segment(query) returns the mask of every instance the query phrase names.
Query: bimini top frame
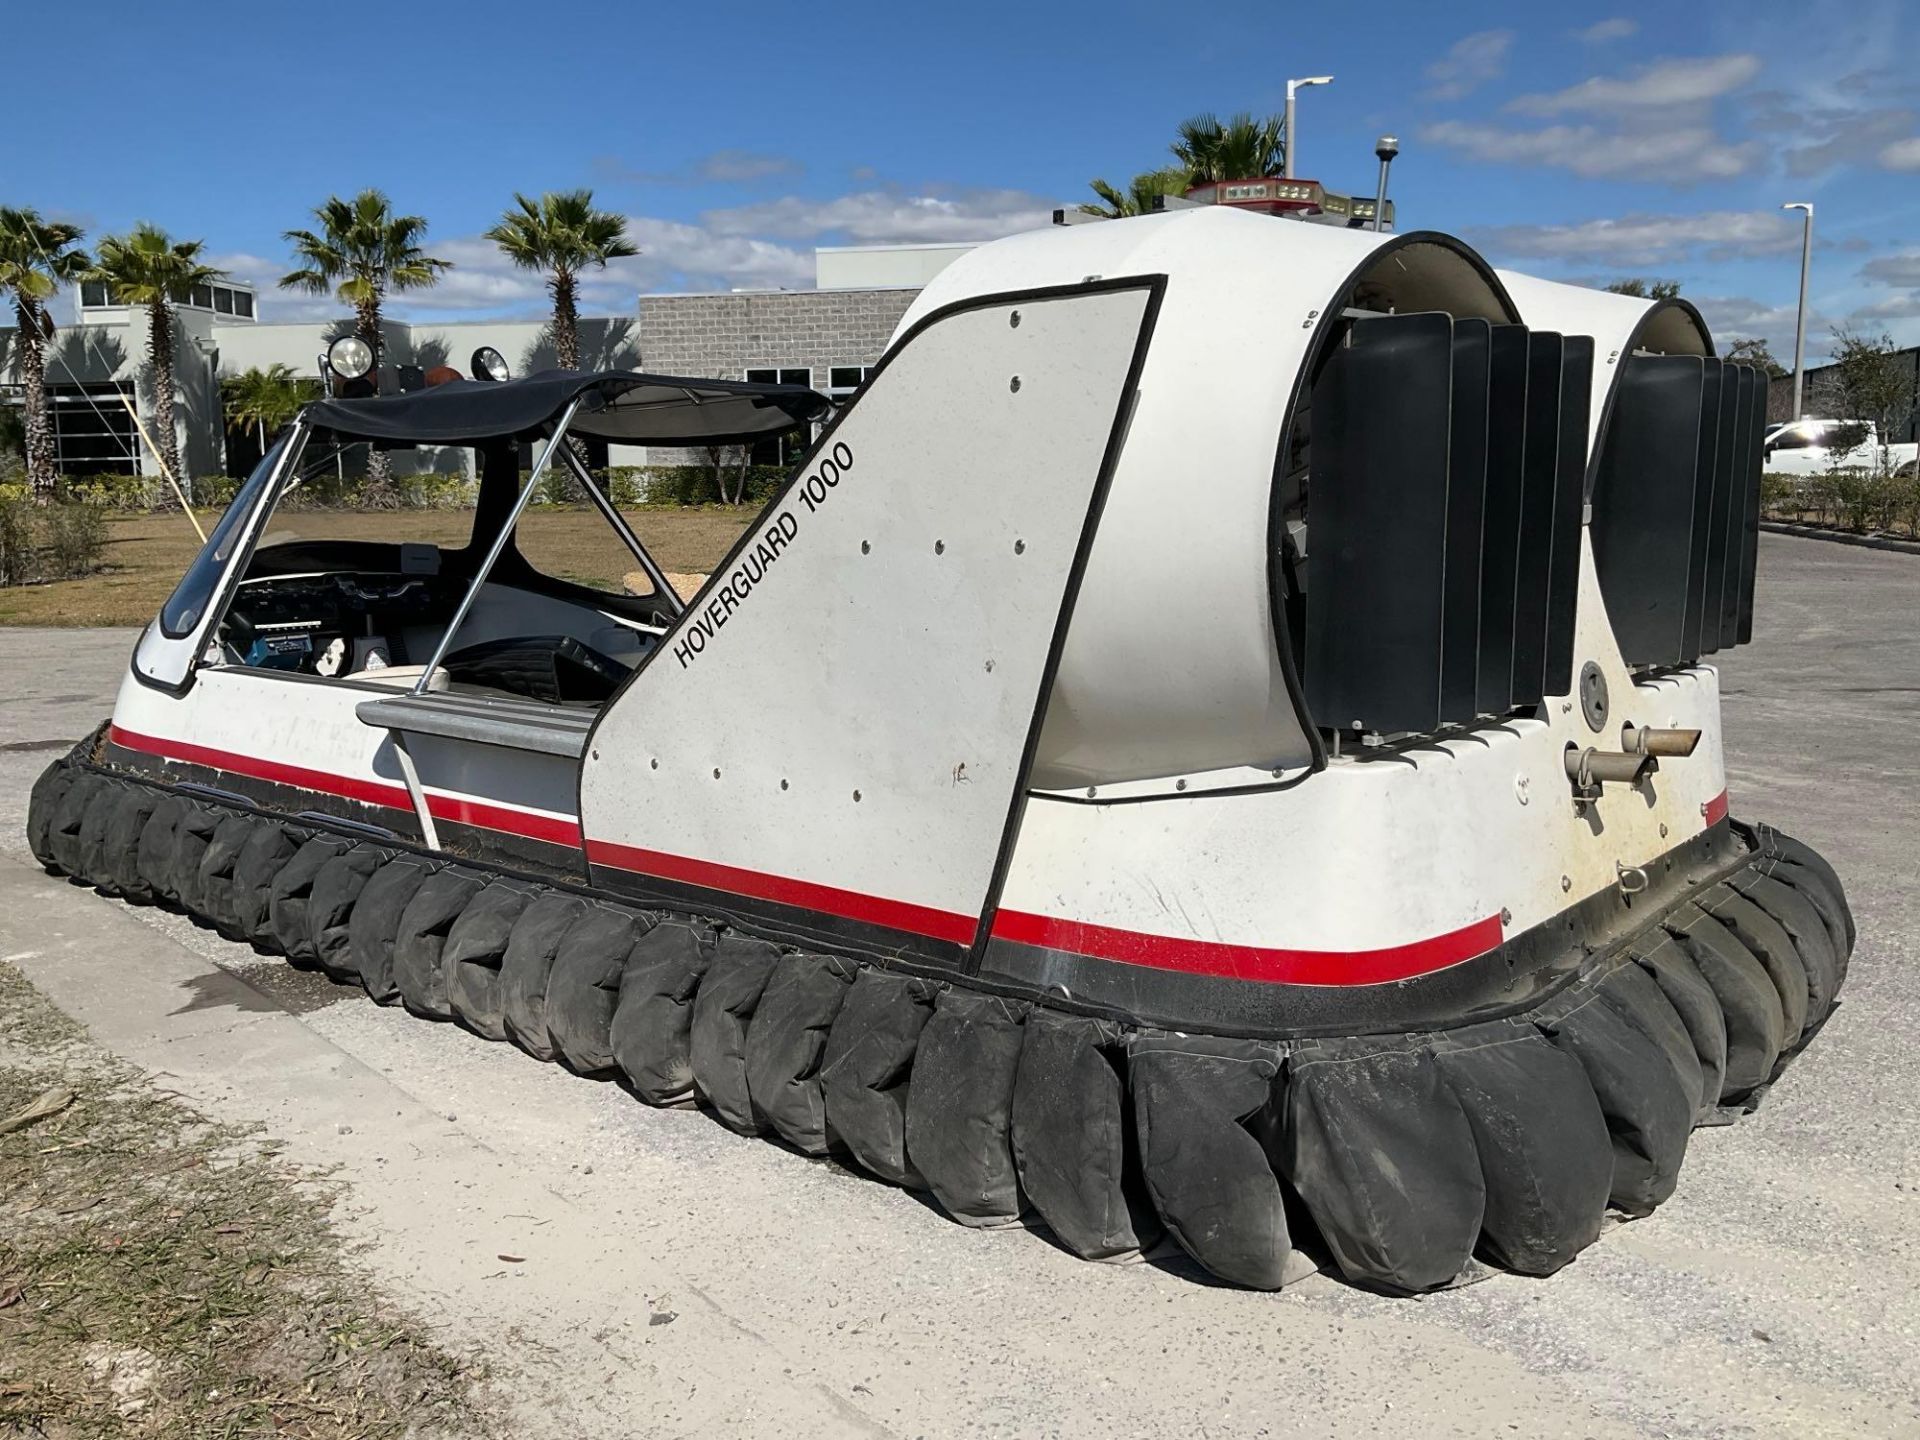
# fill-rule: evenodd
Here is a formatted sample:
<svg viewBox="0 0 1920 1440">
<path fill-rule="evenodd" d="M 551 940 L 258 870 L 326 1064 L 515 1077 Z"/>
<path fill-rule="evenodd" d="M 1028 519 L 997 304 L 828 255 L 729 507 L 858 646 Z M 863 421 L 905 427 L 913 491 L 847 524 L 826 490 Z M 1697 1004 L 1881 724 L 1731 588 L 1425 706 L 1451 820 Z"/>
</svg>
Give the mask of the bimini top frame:
<svg viewBox="0 0 1920 1440">
<path fill-rule="evenodd" d="M 309 406 L 304 413 L 309 424 L 347 438 L 397 444 L 454 445 L 523 434 L 550 425 L 575 401 L 579 406 L 571 431 L 612 443 L 671 446 L 733 444 L 770 437 L 824 418 L 830 407 L 825 398 L 807 387 L 654 375 L 636 372 L 551 370 L 506 382 L 454 381 L 425 390 L 375 398 L 322 400 Z"/>
</svg>

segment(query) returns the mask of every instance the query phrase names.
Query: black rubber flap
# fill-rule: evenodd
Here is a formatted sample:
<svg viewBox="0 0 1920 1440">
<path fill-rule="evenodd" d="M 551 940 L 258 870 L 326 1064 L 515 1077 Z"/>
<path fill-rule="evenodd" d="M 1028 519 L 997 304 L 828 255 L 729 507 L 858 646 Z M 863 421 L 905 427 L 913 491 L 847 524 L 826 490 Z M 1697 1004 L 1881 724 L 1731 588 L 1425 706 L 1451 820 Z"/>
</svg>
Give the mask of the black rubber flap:
<svg viewBox="0 0 1920 1440">
<path fill-rule="evenodd" d="M 1010 1116 L 1027 1006 L 1000 998 L 950 989 L 941 994 L 933 1015 L 920 1034 L 906 1113 L 906 1136 L 910 1161 L 948 1212 L 963 1223 L 979 1226 L 1011 1225 L 1023 1209 L 1010 1135 Z"/>
<path fill-rule="evenodd" d="M 1484 1188 L 1480 1247 L 1489 1259 L 1508 1269 L 1528 1275 L 1548 1275 L 1565 1265 L 1599 1236 L 1611 1187 L 1613 1162 L 1606 1122 L 1583 1069 L 1573 1057 L 1550 1044 L 1530 1022 L 1505 1019 L 1435 1035 L 1431 1051 L 1442 1079 L 1467 1118 Z"/>
<path fill-rule="evenodd" d="M 1703 1119 L 1723 1101 L 1728 1051 L 1726 1018 L 1713 989 L 1688 954 L 1675 939 L 1661 931 L 1637 940 L 1628 953 L 1637 965 L 1654 980 L 1686 1030 L 1700 1068 L 1702 1101 L 1698 1116 Z"/>
<path fill-rule="evenodd" d="M 1101 1260 L 1120 1257 L 1156 1243 L 1162 1231 L 1139 1171 L 1130 1092 L 1124 1081 L 1126 1061 L 1123 1035 L 1116 1024 L 1036 1008 L 1028 1015 L 1010 1104 L 1011 1144 L 1022 1191 L 1063 1245 L 1082 1258 Z"/>
<path fill-rule="evenodd" d="M 1411 1036 L 1384 1042 L 1364 1038 L 1303 1041 L 1290 1056 L 1286 1085 L 1283 1171 L 1309 1210 L 1343 1274 L 1352 1282 L 1403 1292 L 1418 1292 L 1449 1284 L 1463 1271 L 1481 1231 L 1486 1195 L 1471 1124 L 1429 1049 Z"/>
<path fill-rule="evenodd" d="M 102 782 L 92 771 L 76 770 L 70 784 L 58 797 L 48 831 L 47 845 L 56 868 L 75 879 L 86 880 L 80 832 L 88 809 Z M 197 867 L 199 851 L 195 851 L 194 862 Z"/>
<path fill-rule="evenodd" d="M 199 905 L 195 909 L 227 939 L 244 939 L 234 904 L 234 867 L 242 850 L 250 839 L 256 822 L 252 815 L 228 812 L 221 814 L 200 861 L 198 884 Z"/>
<path fill-rule="evenodd" d="M 1806 971 L 1790 938 L 1777 921 L 1725 883 L 1708 888 L 1696 900 L 1702 910 L 1725 926 L 1735 939 L 1761 962 L 1780 997 L 1784 1021 L 1785 1049 L 1792 1051 L 1806 1030 L 1810 989 Z"/>
<path fill-rule="evenodd" d="M 611 1028 L 611 1046 L 616 1061 L 641 1099 L 656 1105 L 672 1104 L 692 1092 L 691 1029 L 695 997 L 714 953 L 718 938 L 711 924 L 667 919 L 638 939 L 622 979 Z"/>
<path fill-rule="evenodd" d="M 1526 492 L 1526 454 L 1529 372 L 1529 332 L 1520 325 L 1493 326 L 1490 350 L 1486 486 L 1482 523 L 1483 542 L 1479 618 L 1477 708 L 1481 713 L 1502 714 L 1517 702 L 1513 692 L 1513 659 L 1523 506 Z"/>
<path fill-rule="evenodd" d="M 37 777 L 30 791 L 27 829 L 29 849 L 43 867 L 57 868 L 58 862 L 51 839 L 60 805 L 78 772 L 63 758 L 53 762 Z"/>
<path fill-rule="evenodd" d="M 431 873 L 414 892 L 399 920 L 393 946 L 393 979 L 406 1009 L 430 1019 L 451 1019 L 453 1014 L 449 1001 L 444 960 L 445 943 L 453 925 L 483 886 L 482 876 L 451 867 Z"/>
<path fill-rule="evenodd" d="M 1768 874 L 1751 869 L 1728 882 L 1784 928 L 1793 944 L 1808 980 L 1808 1019 L 1810 1028 L 1823 1020 L 1832 1006 L 1840 984 L 1840 961 L 1824 918 L 1808 896 Z"/>
<path fill-rule="evenodd" d="M 320 872 L 327 862 L 344 853 L 351 843 L 334 835 L 317 835 L 307 840 L 274 875 L 268 888 L 267 922 L 273 946 L 294 965 L 311 965 L 317 963 L 310 923 L 311 901 Z"/>
<path fill-rule="evenodd" d="M 307 906 L 309 945 L 314 959 L 335 981 L 358 981 L 357 965 L 351 943 L 351 923 L 354 910 L 371 877 L 394 853 L 380 846 L 356 845 L 324 860 L 315 876 Z"/>
<path fill-rule="evenodd" d="M 754 1009 L 746 1040 L 745 1073 L 752 1108 L 758 1118 L 794 1147 L 812 1156 L 827 1153 L 824 1095 L 818 1078 L 828 1036 L 859 967 L 850 958 L 794 953 L 779 960 Z"/>
<path fill-rule="evenodd" d="M 1842 960 L 1842 977 L 1856 937 L 1855 927 L 1843 885 L 1836 871 L 1826 859 L 1806 844 L 1765 824 L 1752 827 L 1752 837 L 1759 846 L 1762 858 L 1781 860 L 1808 873 L 1817 883 L 1810 887 L 1793 871 L 1777 872 L 1785 882 L 1810 891 L 1823 891 L 1830 905 L 1837 908 L 1844 931 L 1844 941 L 1837 946 Z M 1827 914 L 1828 907 L 1823 906 L 1823 914 Z"/>
<path fill-rule="evenodd" d="M 1769 1081 L 1784 1046 L 1785 1022 L 1779 995 L 1759 960 L 1743 947 L 1722 924 L 1690 903 L 1678 907 L 1665 923 L 1667 929 L 1713 991 L 1721 1011 L 1727 1034 L 1727 1055 L 1720 1102 L 1735 1103 Z"/>
<path fill-rule="evenodd" d="M 1230 1282 L 1258 1289 L 1277 1289 L 1287 1280 L 1292 1249 L 1280 1185 L 1265 1147 L 1253 1130 L 1272 1135 L 1279 1064 L 1276 1047 L 1256 1042 L 1146 1033 L 1133 1039 L 1128 1058 L 1144 1181 L 1162 1221 L 1183 1249 L 1208 1271 Z"/>
<path fill-rule="evenodd" d="M 178 822 L 188 813 L 189 802 L 179 795 L 162 795 L 140 833 L 136 863 L 142 879 L 157 901 L 178 905 L 180 899 L 174 869 Z"/>
<path fill-rule="evenodd" d="M 139 864 L 140 838 L 161 796 L 141 784 L 122 787 L 107 825 L 105 840 L 106 875 L 111 879 L 114 892 L 135 903 L 149 903 L 156 897 Z"/>
<path fill-rule="evenodd" d="M 714 958 L 696 996 L 690 1035 L 690 1054 L 696 1095 L 730 1128 L 747 1135 L 762 1129 L 753 1107 L 747 1076 L 746 1041 L 755 1010 L 781 956 L 778 945 L 728 932 L 719 937 Z"/>
<path fill-rule="evenodd" d="M 1694 1104 L 1659 1046 L 1598 996 L 1597 986 L 1590 980 L 1581 982 L 1546 1008 L 1538 1020 L 1551 1040 L 1582 1064 L 1612 1136 L 1613 1168 L 1609 1202 L 1629 1215 L 1645 1215 L 1670 1196 L 1674 1189 L 1694 1118 Z"/>
<path fill-rule="evenodd" d="M 1713 1101 L 1705 1098 L 1703 1069 L 1688 1029 L 1655 980 L 1636 964 L 1621 964 L 1610 969 L 1598 982 L 1599 996 L 1659 1048 L 1688 1098 L 1690 1114 L 1698 1118 Z"/>
<path fill-rule="evenodd" d="M 366 992 L 378 1003 L 392 1004 L 401 997 L 393 972 L 393 950 L 404 912 L 425 880 L 439 868 L 435 863 L 413 855 L 401 855 L 390 860 L 371 875 L 353 908 L 349 924 L 349 941 L 354 968 Z"/>
<path fill-rule="evenodd" d="M 202 917 L 207 914 L 202 883 L 202 864 L 222 814 L 202 805 L 190 802 L 178 819 L 173 832 L 173 853 L 171 863 L 171 889 L 181 907 L 191 914 Z"/>
<path fill-rule="evenodd" d="M 586 900 L 549 891 L 531 902 L 512 926 L 502 965 L 500 985 L 503 1028 L 507 1038 L 538 1059 L 553 1059 L 554 1043 L 548 1029 L 547 1000 L 551 971 L 566 933 L 587 908 Z"/>
<path fill-rule="evenodd" d="M 81 877 L 108 896 L 118 896 L 119 889 L 110 866 L 108 848 L 108 832 L 112 817 L 128 786 L 116 781 L 103 779 L 93 790 L 82 819 L 77 839 Z"/>
<path fill-rule="evenodd" d="M 257 819 L 233 865 L 232 905 L 238 929 L 244 938 L 262 950 L 278 949 L 271 923 L 272 886 L 276 877 L 290 863 L 306 839 L 307 832 L 261 816 Z"/>
<path fill-rule="evenodd" d="M 932 982 L 869 968 L 857 975 L 831 1031 L 821 1071 L 830 1148 L 850 1154 L 866 1171 L 892 1183 L 923 1189 L 924 1181 L 910 1163 L 904 1135 L 908 1085 L 920 1034 L 932 1013 L 935 991 Z"/>
<path fill-rule="evenodd" d="M 584 1074 L 595 1074 L 615 1068 L 610 1032 L 622 976 L 636 940 L 651 926 L 650 915 L 598 902 L 590 906 L 563 938 L 548 981 L 546 1012 L 548 1032 L 560 1057 L 573 1069 Z"/>
<path fill-rule="evenodd" d="M 529 905 L 542 893 L 540 888 L 524 882 L 497 880 L 483 886 L 449 929 L 442 953 L 449 1007 L 456 1018 L 479 1035 L 492 1040 L 505 1040 L 501 975 L 512 929 Z"/>
</svg>

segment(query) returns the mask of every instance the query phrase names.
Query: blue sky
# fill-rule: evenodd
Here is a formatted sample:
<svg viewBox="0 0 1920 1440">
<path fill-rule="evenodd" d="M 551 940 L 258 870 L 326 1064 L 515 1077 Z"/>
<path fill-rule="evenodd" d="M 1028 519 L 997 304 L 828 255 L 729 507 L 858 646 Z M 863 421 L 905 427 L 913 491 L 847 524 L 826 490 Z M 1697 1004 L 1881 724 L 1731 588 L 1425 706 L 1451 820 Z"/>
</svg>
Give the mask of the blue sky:
<svg viewBox="0 0 1920 1440">
<path fill-rule="evenodd" d="M 1811 199 L 1818 208 L 1810 354 L 1843 322 L 1920 342 L 1920 8 L 1881 0 L 1569 6 L 1379 0 L 1374 5 L 977 3 L 959 8 L 856 3 L 699 5 L 470 3 L 443 6 L 105 3 L 82 11 L 28 0 L 9 22 L 11 112 L 34 117 L 0 153 L 0 200 L 77 220 L 95 234 L 145 219 L 204 240 L 223 265 L 266 288 L 290 266 L 282 235 L 329 193 L 376 185 L 431 222 L 431 250 L 457 263 L 438 290 L 395 307 L 417 315 L 538 313 L 543 293 L 477 238 L 515 191 L 592 185 L 601 204 L 628 214 L 644 255 L 595 280 L 587 299 L 597 311 L 630 311 L 635 291 L 810 284 L 814 245 L 991 237 L 1043 222 L 1053 205 L 1086 199 L 1085 181 L 1157 167 L 1175 123 L 1196 111 L 1278 110 L 1288 75 L 1337 77 L 1300 98 L 1302 171 L 1343 190 L 1371 190 L 1377 133 L 1402 137 L 1393 183 L 1402 225 L 1462 234 L 1499 264 L 1571 280 L 1641 274 L 1678 279 L 1723 336 L 1759 334 L 1790 349 L 1800 230 L 1779 203 Z M 329 302 L 272 291 L 263 319 L 335 313 Z"/>
</svg>

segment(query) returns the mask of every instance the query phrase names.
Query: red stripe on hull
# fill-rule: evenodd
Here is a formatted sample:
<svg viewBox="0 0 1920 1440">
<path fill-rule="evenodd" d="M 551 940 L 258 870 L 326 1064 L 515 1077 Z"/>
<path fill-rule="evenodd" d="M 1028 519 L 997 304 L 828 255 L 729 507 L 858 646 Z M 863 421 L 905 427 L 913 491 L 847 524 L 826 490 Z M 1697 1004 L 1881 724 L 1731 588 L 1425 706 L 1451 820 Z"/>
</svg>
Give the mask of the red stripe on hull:
<svg viewBox="0 0 1920 1440">
<path fill-rule="evenodd" d="M 405 786 L 333 774 L 171 739 L 145 736 L 111 724 L 108 739 L 117 746 L 162 759 L 194 764 L 270 783 L 281 784 L 413 814 L 412 800 Z M 433 818 L 577 849 L 581 847 L 577 822 L 513 809 L 456 795 L 427 793 L 427 806 Z"/>
<path fill-rule="evenodd" d="M 1702 805 L 1702 813 L 1708 828 L 1727 818 L 1729 811 L 1729 792 L 1723 790 L 1720 794 Z"/>
<path fill-rule="evenodd" d="M 1428 974 L 1483 955 L 1499 947 L 1505 935 L 1498 915 L 1438 937 L 1382 949 L 1349 952 L 1278 949 L 1162 936 L 1002 909 L 996 916 L 992 932 L 994 939 L 1068 952 L 1118 963 L 1250 981 L 1328 986 L 1378 984 Z"/>
<path fill-rule="evenodd" d="M 812 911 L 961 945 L 971 945 L 978 925 L 977 917 L 750 870 L 592 839 L 585 842 L 590 863 L 708 889 Z"/>
</svg>

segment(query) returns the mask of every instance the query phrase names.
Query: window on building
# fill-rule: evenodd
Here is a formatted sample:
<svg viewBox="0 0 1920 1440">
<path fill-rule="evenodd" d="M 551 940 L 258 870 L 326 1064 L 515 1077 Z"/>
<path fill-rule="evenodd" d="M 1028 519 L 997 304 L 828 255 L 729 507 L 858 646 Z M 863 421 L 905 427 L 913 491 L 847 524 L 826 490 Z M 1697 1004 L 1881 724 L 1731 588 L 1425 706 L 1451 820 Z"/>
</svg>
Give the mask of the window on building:
<svg viewBox="0 0 1920 1440">
<path fill-rule="evenodd" d="M 254 317 L 254 296 L 247 291 L 233 290 L 234 313 L 240 317 L 250 319 Z"/>
<path fill-rule="evenodd" d="M 138 469 L 138 440 L 133 418 L 122 401 L 122 395 L 129 393 L 114 383 L 78 385 L 47 385 L 47 399 L 54 440 L 57 470 L 68 475 L 133 472 Z"/>
<path fill-rule="evenodd" d="M 234 292 L 226 287 L 214 287 L 213 293 L 214 307 L 217 313 L 231 315 L 234 311 Z"/>
<path fill-rule="evenodd" d="M 188 304 L 195 308 L 209 310 L 213 309 L 213 287 L 209 285 L 195 285 L 192 289 Z"/>
<path fill-rule="evenodd" d="M 811 437 L 806 429 L 797 429 L 783 435 L 758 442 L 752 449 L 751 464 L 786 467 L 796 464 L 805 453 Z M 769 367 L 747 368 L 744 377 L 749 383 L 780 384 L 812 386 L 812 370 L 807 367 Z"/>
<path fill-rule="evenodd" d="M 829 373 L 830 381 L 826 393 L 837 407 L 848 403 L 877 367 L 862 365 L 841 365 L 831 367 Z"/>
<path fill-rule="evenodd" d="M 111 304 L 108 288 L 104 282 L 88 281 L 81 284 L 81 303 L 83 307 L 102 307 Z"/>
</svg>

